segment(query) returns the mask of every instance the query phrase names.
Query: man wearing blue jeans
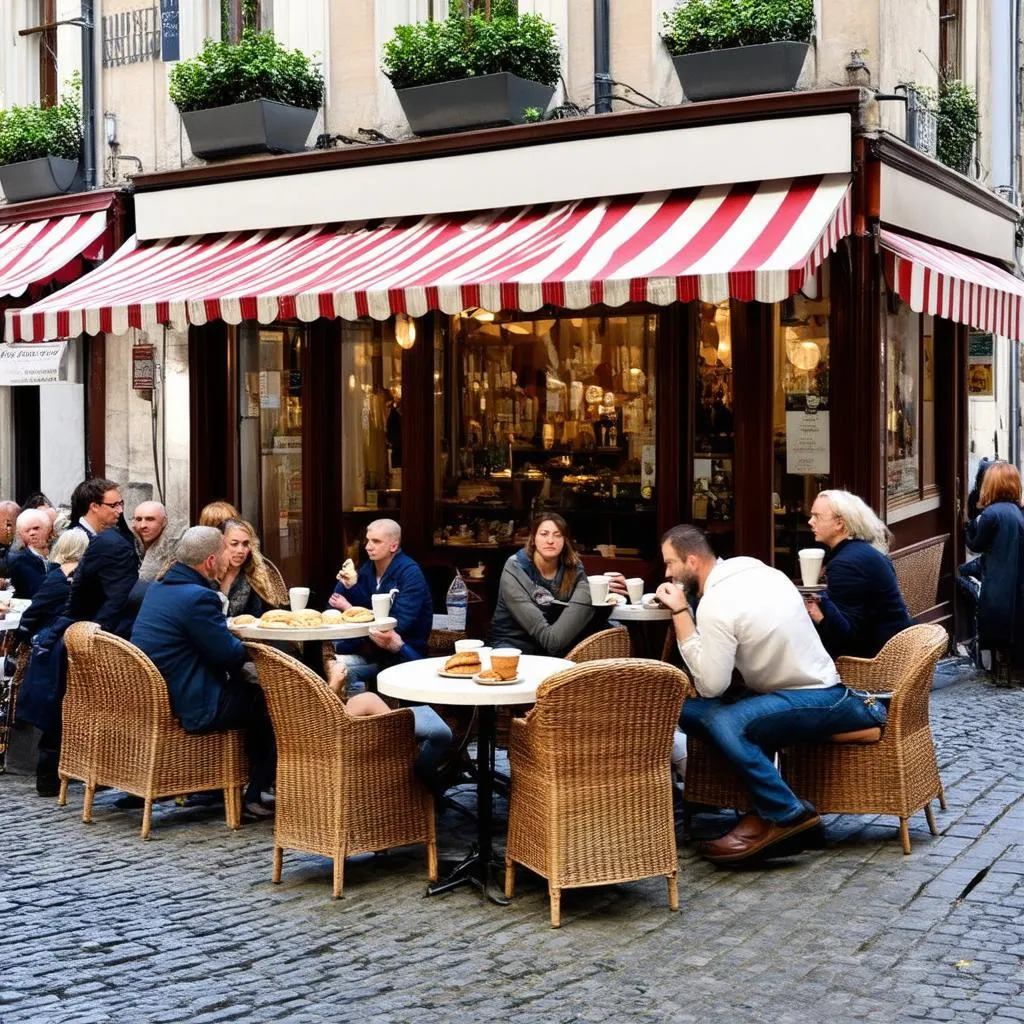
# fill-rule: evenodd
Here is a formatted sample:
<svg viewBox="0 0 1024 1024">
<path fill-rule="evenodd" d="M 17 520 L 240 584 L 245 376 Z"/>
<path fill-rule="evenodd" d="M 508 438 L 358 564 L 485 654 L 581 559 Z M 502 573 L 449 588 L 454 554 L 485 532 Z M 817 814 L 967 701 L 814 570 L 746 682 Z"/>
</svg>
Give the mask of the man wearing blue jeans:
<svg viewBox="0 0 1024 1024">
<path fill-rule="evenodd" d="M 776 852 L 779 844 L 818 825 L 821 820 L 812 806 L 798 799 L 782 778 L 774 764 L 775 752 L 786 746 L 819 740 L 836 733 L 885 725 L 886 708 L 872 696 L 845 688 L 805 609 L 800 593 L 784 574 L 753 558 L 716 559 L 703 533 L 691 525 L 674 526 L 662 539 L 662 552 L 669 580 L 658 587 L 657 598 L 671 611 L 678 646 L 700 697 L 685 701 L 679 728 L 712 742 L 730 760 L 750 794 L 754 808 L 723 838 L 702 844 L 701 852 L 714 862 L 731 863 Z M 737 671 L 745 687 L 742 697 L 733 701 L 725 697 Z M 687 593 L 700 597 L 695 621 L 687 599 Z"/>
</svg>

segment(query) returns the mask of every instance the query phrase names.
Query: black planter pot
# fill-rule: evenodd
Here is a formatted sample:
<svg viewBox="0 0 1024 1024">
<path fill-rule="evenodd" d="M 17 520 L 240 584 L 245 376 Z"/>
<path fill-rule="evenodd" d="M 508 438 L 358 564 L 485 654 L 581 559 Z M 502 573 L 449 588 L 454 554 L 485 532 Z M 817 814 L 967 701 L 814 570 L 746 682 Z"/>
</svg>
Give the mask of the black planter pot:
<svg viewBox="0 0 1024 1024">
<path fill-rule="evenodd" d="M 13 203 L 82 191 L 85 185 L 79 170 L 79 161 L 48 156 L 31 160 L 0 166 L 0 187 L 9 203 Z"/>
<path fill-rule="evenodd" d="M 412 130 L 417 135 L 428 135 L 479 128 L 523 123 L 523 111 L 529 107 L 546 110 L 555 89 L 507 72 L 396 90 L 401 105 Z"/>
<path fill-rule="evenodd" d="M 226 106 L 181 113 L 193 154 L 204 159 L 225 158 L 260 152 L 286 153 L 303 151 L 317 114 L 316 110 L 294 107 L 274 101 L 262 99 Z"/>
<path fill-rule="evenodd" d="M 673 62 L 687 100 L 698 101 L 794 90 L 799 78 L 810 43 L 782 41 L 777 42 L 675 56 Z"/>
</svg>

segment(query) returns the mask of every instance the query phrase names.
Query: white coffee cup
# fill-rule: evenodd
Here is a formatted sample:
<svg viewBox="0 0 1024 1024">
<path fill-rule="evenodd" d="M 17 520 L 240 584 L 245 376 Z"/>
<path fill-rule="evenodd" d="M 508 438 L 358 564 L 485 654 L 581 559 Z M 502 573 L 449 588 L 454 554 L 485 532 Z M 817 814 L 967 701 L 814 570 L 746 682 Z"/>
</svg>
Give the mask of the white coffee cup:
<svg viewBox="0 0 1024 1024">
<path fill-rule="evenodd" d="M 818 547 L 808 549 L 801 549 L 797 552 L 799 562 L 802 584 L 807 587 L 816 586 L 819 582 L 824 556 L 824 551 Z"/>
<path fill-rule="evenodd" d="M 630 578 L 626 580 L 627 593 L 629 597 L 630 603 L 636 605 L 640 603 L 644 592 L 644 580 L 641 578 Z"/>
<path fill-rule="evenodd" d="M 454 649 L 456 653 L 474 650 L 480 651 L 484 646 L 484 641 L 476 639 L 462 639 L 454 641 Z"/>
<path fill-rule="evenodd" d="M 594 575 L 588 577 L 592 603 L 596 605 L 604 604 L 608 597 L 610 581 L 606 575 Z"/>
<path fill-rule="evenodd" d="M 371 595 L 371 604 L 375 620 L 381 620 L 389 616 L 392 598 L 390 593 L 379 593 Z"/>
<path fill-rule="evenodd" d="M 310 595 L 310 589 L 305 587 L 294 587 L 289 589 L 289 602 L 291 611 L 295 612 L 306 608 Z"/>
</svg>

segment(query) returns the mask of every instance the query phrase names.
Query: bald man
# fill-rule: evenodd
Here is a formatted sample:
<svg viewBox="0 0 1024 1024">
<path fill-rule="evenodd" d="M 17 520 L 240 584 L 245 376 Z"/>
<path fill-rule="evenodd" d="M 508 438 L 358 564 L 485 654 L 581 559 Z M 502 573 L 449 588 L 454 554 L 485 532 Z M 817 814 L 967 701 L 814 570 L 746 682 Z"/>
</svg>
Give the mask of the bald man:
<svg viewBox="0 0 1024 1024">
<path fill-rule="evenodd" d="M 143 501 L 135 508 L 130 526 L 136 539 L 135 545 L 137 554 L 140 560 L 139 581 L 150 582 L 155 579 L 162 566 L 173 557 L 174 541 L 166 535 L 168 516 L 164 505 L 158 501 Z"/>
<path fill-rule="evenodd" d="M 13 500 L 0 501 L 0 577 L 7 577 L 7 561 L 11 546 L 14 540 L 16 519 L 21 510 L 19 505 Z"/>
<path fill-rule="evenodd" d="M 13 550 L 8 559 L 8 570 L 16 597 L 32 599 L 41 584 L 48 568 L 48 541 L 52 527 L 51 521 L 44 509 L 25 509 L 16 518 L 17 550 Z"/>
</svg>

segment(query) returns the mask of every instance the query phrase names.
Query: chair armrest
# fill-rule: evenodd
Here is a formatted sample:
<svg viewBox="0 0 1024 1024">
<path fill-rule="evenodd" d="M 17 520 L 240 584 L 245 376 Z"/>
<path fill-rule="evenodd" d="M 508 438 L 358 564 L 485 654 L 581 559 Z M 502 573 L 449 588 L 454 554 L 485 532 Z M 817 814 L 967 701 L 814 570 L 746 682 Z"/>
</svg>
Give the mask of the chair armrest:
<svg viewBox="0 0 1024 1024">
<path fill-rule="evenodd" d="M 414 717 L 410 708 L 401 708 L 384 714 L 363 716 L 346 716 L 351 729 L 351 741 L 367 754 L 388 750 L 407 750 L 411 761 L 415 751 Z"/>
</svg>

